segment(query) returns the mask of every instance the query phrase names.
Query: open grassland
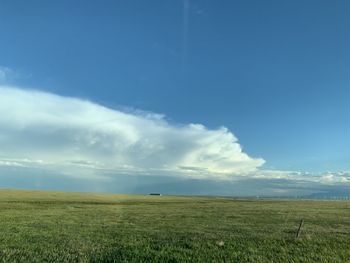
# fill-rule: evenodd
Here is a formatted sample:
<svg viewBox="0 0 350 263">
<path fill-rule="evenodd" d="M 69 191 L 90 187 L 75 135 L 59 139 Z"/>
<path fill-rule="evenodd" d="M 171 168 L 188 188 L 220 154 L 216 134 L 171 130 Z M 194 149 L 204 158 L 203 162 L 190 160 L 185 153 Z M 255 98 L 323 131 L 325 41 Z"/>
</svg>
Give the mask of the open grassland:
<svg viewBox="0 0 350 263">
<path fill-rule="evenodd" d="M 85 193 L 67 193 L 28 191 L 0 190 L 0 262 L 222 262 L 350 262 L 350 202 L 342 201 L 289 201 L 267 200 L 236 200 L 223 198 L 110 195 Z M 305 220 L 300 238 L 294 238 L 301 218 Z"/>
</svg>

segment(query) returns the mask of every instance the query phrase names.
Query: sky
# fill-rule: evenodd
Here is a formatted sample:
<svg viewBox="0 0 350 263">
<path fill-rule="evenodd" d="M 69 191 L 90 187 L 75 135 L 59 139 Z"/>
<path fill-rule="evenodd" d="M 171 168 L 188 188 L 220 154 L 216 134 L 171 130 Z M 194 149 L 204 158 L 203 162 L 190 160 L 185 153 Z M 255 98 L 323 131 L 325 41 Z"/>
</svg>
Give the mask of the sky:
<svg viewBox="0 0 350 263">
<path fill-rule="evenodd" d="M 350 77 L 350 22 L 348 1 L 291 1 L 171 0 L 39 1 L 0 0 L 0 188 L 20 188 L 133 193 L 146 193 L 152 191 L 175 194 L 252 195 L 321 195 L 350 193 L 350 110 L 348 106 Z"/>
</svg>

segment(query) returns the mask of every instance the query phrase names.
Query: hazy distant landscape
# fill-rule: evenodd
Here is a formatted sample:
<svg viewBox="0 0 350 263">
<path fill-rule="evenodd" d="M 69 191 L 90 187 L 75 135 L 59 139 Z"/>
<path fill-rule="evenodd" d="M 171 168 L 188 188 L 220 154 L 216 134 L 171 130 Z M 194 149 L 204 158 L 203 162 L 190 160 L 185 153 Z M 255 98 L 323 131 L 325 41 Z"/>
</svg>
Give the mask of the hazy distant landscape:
<svg viewBox="0 0 350 263">
<path fill-rule="evenodd" d="M 210 197 L 188 197 L 121 195 L 86 193 L 71 193 L 34 191 L 0 190 L 0 262 L 193 262 L 347 262 L 350 258 L 350 201 L 273 200 L 251 200 Z M 296 235 L 301 218 L 305 222 L 297 239 Z"/>
</svg>

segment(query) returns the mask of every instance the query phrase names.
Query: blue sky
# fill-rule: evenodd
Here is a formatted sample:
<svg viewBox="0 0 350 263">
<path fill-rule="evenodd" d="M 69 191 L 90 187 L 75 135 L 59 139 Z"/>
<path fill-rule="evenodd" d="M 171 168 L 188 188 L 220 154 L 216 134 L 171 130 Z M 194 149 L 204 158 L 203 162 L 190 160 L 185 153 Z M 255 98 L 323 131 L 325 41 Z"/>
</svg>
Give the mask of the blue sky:
<svg viewBox="0 0 350 263">
<path fill-rule="evenodd" d="M 252 173 L 251 169 L 256 168 L 256 175 L 268 171 L 270 179 L 272 171 L 302 173 L 302 178 L 308 178 L 307 173 L 323 175 L 328 172 L 336 174 L 350 169 L 350 128 L 348 100 L 350 96 L 350 50 L 350 22 L 348 1 L 261 1 L 167 0 L 137 1 L 0 1 L 0 73 L 2 85 L 14 87 L 23 93 L 4 91 L 2 99 L 28 98 L 33 89 L 43 91 L 37 97 L 51 101 L 53 94 L 61 95 L 61 104 L 70 103 L 68 97 L 84 99 L 117 111 L 126 112 L 131 119 L 149 114 L 162 114 L 162 124 L 158 125 L 152 116 L 149 125 L 154 128 L 141 138 L 160 136 L 157 128 L 166 126 L 171 132 L 163 138 L 161 144 L 169 154 L 180 154 L 169 141 L 174 131 L 181 134 L 181 143 L 187 145 L 183 138 L 194 132 L 191 124 L 201 124 L 205 131 L 199 135 L 208 138 L 211 131 L 227 137 L 231 134 L 239 140 L 229 147 L 241 147 L 251 160 L 247 173 Z M 209 160 L 200 163 L 186 160 L 186 165 L 199 169 L 210 169 L 206 173 L 228 171 L 235 174 L 239 173 L 234 164 L 237 160 L 231 157 L 229 165 Z M 15 159 L 42 160 L 40 153 L 18 153 L 7 138 L 10 154 L 2 153 L 3 163 Z M 159 156 L 154 155 L 146 167 L 143 162 L 137 169 L 159 169 Z M 22 114 L 30 109 L 34 115 L 49 108 L 35 108 L 28 106 L 15 116 Z M 47 152 L 60 151 L 49 142 L 42 146 L 44 153 L 47 146 Z M 36 130 L 25 130 L 21 136 L 24 141 L 34 134 Z M 158 170 L 152 175 L 153 185 L 162 180 Z M 20 180 L 9 180 L 5 186 L 18 187 Z M 8 130 L 13 123 L 2 121 L 2 131 Z M 96 123 L 107 118 L 100 112 L 95 115 Z M 75 107 L 91 110 L 89 105 L 81 105 L 79 101 Z M 133 129 L 142 129 L 139 118 Z M 319 184 L 321 180 L 312 179 L 310 185 Z M 254 189 L 261 186 L 252 185 L 251 192 L 256 193 Z M 21 102 L 15 101 L 12 105 L 22 106 Z M 179 131 L 178 126 L 185 126 L 185 131 Z M 2 111 L 9 111 L 3 102 Z M 223 126 L 227 128 L 227 133 L 221 131 Z M 38 145 L 33 143 L 28 149 L 34 148 Z M 49 136 L 48 141 L 58 139 Z M 295 180 L 289 174 L 287 180 Z M 178 171 L 171 170 L 171 176 Z M 14 137 L 12 143 L 19 140 Z"/>
</svg>

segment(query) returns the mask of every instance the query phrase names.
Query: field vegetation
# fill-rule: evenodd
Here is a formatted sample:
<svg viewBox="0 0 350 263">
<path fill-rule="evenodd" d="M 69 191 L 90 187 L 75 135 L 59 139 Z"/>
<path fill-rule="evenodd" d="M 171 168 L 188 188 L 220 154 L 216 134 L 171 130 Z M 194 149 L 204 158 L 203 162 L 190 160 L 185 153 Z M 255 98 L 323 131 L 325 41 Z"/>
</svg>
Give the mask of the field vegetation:
<svg viewBox="0 0 350 263">
<path fill-rule="evenodd" d="M 242 200 L 226 198 L 204 197 L 140 196 L 85 193 L 68 193 L 33 191 L 0 190 L 0 262 L 223 262 L 350 262 L 350 201 L 314 201 L 308 200 L 300 201 L 272 200 Z M 301 219 L 305 221 L 299 238 L 295 237 Z"/>
</svg>

